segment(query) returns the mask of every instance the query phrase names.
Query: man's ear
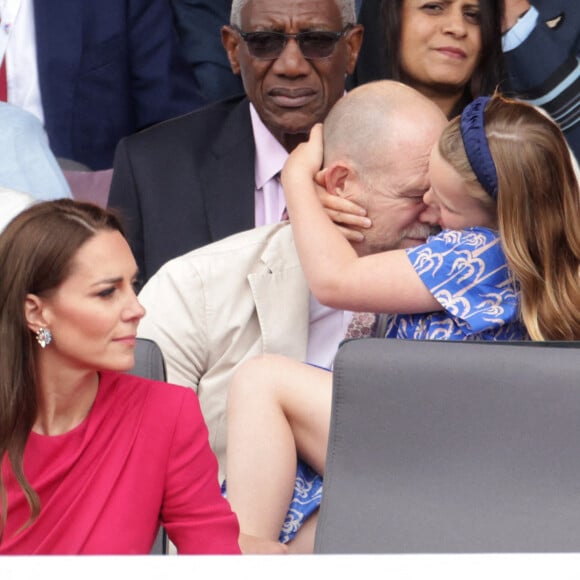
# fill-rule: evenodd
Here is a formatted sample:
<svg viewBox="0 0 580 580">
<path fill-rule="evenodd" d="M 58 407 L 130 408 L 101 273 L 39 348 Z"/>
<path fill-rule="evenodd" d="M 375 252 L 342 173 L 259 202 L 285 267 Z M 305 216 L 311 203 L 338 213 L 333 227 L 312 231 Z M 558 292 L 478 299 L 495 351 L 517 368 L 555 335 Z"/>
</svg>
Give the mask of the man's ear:
<svg viewBox="0 0 580 580">
<path fill-rule="evenodd" d="M 36 294 L 27 294 L 24 305 L 24 313 L 28 328 L 33 332 L 37 332 L 39 328 L 47 327 L 49 325 L 45 317 L 45 312 L 42 300 Z"/>
<path fill-rule="evenodd" d="M 231 27 L 226 25 L 221 28 L 221 39 L 229 61 L 232 72 L 236 75 L 240 75 L 240 66 L 238 57 L 238 53 L 240 42 L 240 35 Z"/>
<path fill-rule="evenodd" d="M 347 70 L 348 74 L 353 74 L 363 41 L 364 30 L 361 24 L 354 26 L 348 33 L 347 31 L 346 39 L 348 50 Z"/>
<path fill-rule="evenodd" d="M 323 170 L 325 181 L 324 186 L 328 193 L 342 197 L 344 197 L 349 181 L 352 177 L 352 169 L 346 164 L 341 162 L 337 162 Z"/>
</svg>

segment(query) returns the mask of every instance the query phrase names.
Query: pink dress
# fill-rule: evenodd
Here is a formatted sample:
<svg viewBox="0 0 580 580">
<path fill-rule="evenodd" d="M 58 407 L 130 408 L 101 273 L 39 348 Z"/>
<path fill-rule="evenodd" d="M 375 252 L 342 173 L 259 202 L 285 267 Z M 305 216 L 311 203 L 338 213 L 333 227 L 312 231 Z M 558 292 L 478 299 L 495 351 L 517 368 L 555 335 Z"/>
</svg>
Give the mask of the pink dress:
<svg viewBox="0 0 580 580">
<path fill-rule="evenodd" d="M 19 531 L 29 518 L 29 508 L 5 457 L 2 467 L 8 502 L 8 517 L 0 547 L 0 554 L 148 554 L 161 523 L 181 554 L 239 554 L 237 519 L 220 493 L 217 477 L 217 461 L 208 444 L 208 436 L 195 393 L 190 389 L 112 372 L 103 372 L 94 404 L 87 418 L 77 427 L 66 434 L 52 437 L 31 433 L 25 449 L 24 469 L 27 478 L 41 499 L 41 514 L 32 525 Z"/>
</svg>

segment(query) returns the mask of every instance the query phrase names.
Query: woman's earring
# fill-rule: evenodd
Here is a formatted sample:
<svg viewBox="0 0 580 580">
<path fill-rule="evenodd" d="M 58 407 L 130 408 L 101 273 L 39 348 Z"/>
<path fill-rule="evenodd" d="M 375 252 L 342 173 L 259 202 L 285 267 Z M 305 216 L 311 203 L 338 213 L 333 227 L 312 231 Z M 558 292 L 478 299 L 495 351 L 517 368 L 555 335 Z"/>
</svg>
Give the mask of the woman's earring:
<svg viewBox="0 0 580 580">
<path fill-rule="evenodd" d="M 52 335 L 51 331 L 47 328 L 40 328 L 36 333 L 36 339 L 39 344 L 43 349 L 47 347 L 52 341 Z"/>
</svg>

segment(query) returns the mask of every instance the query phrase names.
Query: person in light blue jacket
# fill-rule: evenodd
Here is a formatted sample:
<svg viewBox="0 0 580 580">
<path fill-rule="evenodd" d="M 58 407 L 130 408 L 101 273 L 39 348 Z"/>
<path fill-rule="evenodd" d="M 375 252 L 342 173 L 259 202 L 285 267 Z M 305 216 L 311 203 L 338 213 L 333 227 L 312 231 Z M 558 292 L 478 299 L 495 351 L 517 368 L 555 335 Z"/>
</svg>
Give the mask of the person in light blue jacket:
<svg viewBox="0 0 580 580">
<path fill-rule="evenodd" d="M 50 149 L 47 135 L 37 117 L 18 107 L 0 101 L 0 187 L 15 190 L 26 193 L 39 200 L 48 200 L 66 197 L 71 198 L 71 191 L 55 157 Z"/>
</svg>

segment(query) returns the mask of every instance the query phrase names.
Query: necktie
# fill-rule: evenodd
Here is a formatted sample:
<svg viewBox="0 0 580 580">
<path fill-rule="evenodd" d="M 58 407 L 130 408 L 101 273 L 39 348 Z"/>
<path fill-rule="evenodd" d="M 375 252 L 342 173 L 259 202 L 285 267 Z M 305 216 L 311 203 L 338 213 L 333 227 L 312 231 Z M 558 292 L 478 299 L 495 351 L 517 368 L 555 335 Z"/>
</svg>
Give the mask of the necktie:
<svg viewBox="0 0 580 580">
<path fill-rule="evenodd" d="M 289 219 L 288 211 L 286 206 L 284 206 L 284 207 L 281 214 L 280 221 L 288 221 Z M 282 189 L 281 182 L 281 173 L 280 171 L 273 177 L 275 177 L 277 184 L 280 189 Z M 283 193 L 281 197 L 284 197 Z"/>
<path fill-rule="evenodd" d="M 345 335 L 345 339 L 365 338 L 373 336 L 377 318 L 374 313 L 359 312 L 355 312 L 350 323 L 349 324 Z"/>
<path fill-rule="evenodd" d="M 6 59 L 4 58 L 0 66 L 0 101 L 7 102 L 8 98 L 7 83 L 6 71 L 6 67 L 5 63 Z"/>
</svg>

